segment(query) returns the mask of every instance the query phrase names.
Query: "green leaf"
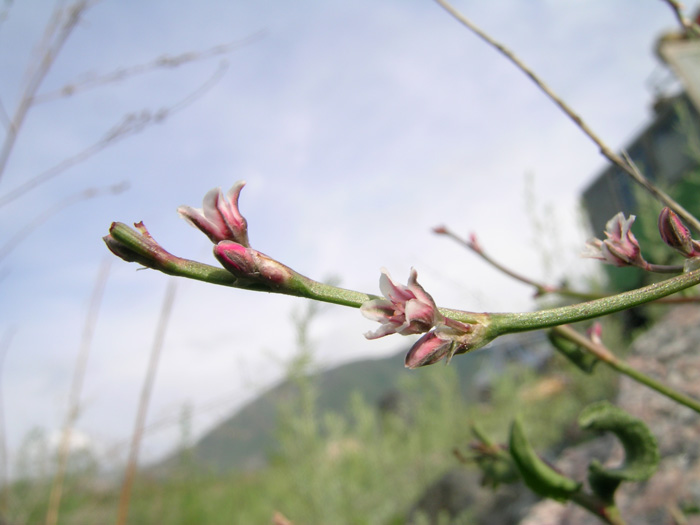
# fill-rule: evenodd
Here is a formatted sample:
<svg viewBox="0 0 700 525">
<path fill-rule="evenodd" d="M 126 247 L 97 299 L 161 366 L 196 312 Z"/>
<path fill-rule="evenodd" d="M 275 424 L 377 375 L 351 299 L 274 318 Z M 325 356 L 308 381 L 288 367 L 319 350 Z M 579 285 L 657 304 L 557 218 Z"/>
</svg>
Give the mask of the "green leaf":
<svg viewBox="0 0 700 525">
<path fill-rule="evenodd" d="M 583 410 L 579 417 L 579 424 L 582 428 L 598 431 L 612 431 L 621 442 L 625 451 L 625 460 L 619 467 L 611 469 L 604 468 L 600 462 L 594 460 L 589 466 L 589 483 L 596 494 L 606 501 L 612 502 L 615 491 L 622 481 L 645 481 L 656 471 L 659 461 L 659 452 L 656 440 L 646 425 L 640 420 L 632 416 L 618 407 L 604 401 L 590 405 Z"/>
<path fill-rule="evenodd" d="M 520 477 L 518 471 L 510 454 L 502 447 L 493 443 L 477 425 L 473 423 L 472 432 L 477 440 L 471 447 L 473 454 L 472 458 L 482 473 L 482 477 L 481 484 L 495 489 L 501 484 L 510 484 L 519 481 Z"/>
<path fill-rule="evenodd" d="M 595 356 L 581 349 L 579 345 L 559 335 L 552 330 L 548 330 L 547 335 L 549 340 L 556 350 L 564 356 L 585 373 L 592 374 L 594 367 L 599 361 Z"/>
<path fill-rule="evenodd" d="M 526 485 L 534 492 L 541 496 L 562 501 L 570 499 L 571 495 L 579 491 L 581 484 L 557 472 L 543 461 L 535 452 L 525 436 L 520 420 L 516 419 L 511 426 L 509 448 L 514 461 Z"/>
</svg>

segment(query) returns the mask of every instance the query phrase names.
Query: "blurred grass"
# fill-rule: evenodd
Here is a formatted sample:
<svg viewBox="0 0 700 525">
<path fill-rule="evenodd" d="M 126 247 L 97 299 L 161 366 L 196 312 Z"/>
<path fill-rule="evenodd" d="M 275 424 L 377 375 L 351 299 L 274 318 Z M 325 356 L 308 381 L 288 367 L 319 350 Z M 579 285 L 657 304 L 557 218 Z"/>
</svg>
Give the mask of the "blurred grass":
<svg viewBox="0 0 700 525">
<path fill-rule="evenodd" d="M 526 423 L 532 443 L 541 451 L 577 440 L 574 422 L 581 408 L 592 401 L 609 398 L 614 394 L 616 377 L 601 366 L 589 377 L 554 355 L 540 373 L 523 365 L 509 366 L 482 394 L 483 401 L 467 402 L 455 366 L 433 366 L 403 378 L 399 390 L 407 409 L 398 413 L 382 413 L 357 390 L 350 398 L 343 413 L 319 409 L 318 386 L 314 377 L 298 373 L 294 378 L 301 395 L 280 404 L 275 449 L 268 466 L 252 472 L 216 473 L 198 466 L 191 456 L 191 449 L 184 447 L 177 464 L 167 477 L 156 477 L 144 470 L 137 476 L 128 523 L 209 524 L 270 523 L 275 512 L 280 512 L 296 524 L 403 524 L 407 513 L 428 483 L 458 464 L 451 451 L 456 447 L 464 449 L 471 438 L 469 427 L 474 420 L 494 439 L 503 442 L 512 418 L 520 413 Z M 78 525 L 111 522 L 115 519 L 118 502 L 118 486 L 99 477 L 94 466 L 84 465 L 69 472 L 59 523 Z M 38 523 L 45 516 L 49 484 L 41 478 L 28 478 L 11 484 L 9 523 Z"/>
</svg>

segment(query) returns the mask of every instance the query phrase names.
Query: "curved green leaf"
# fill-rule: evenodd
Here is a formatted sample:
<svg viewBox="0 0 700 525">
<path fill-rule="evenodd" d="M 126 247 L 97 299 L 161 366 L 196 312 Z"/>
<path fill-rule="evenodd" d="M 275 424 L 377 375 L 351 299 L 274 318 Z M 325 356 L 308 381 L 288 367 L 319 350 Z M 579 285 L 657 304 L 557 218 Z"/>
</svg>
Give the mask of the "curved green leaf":
<svg viewBox="0 0 700 525">
<path fill-rule="evenodd" d="M 585 408 L 579 416 L 579 424 L 582 428 L 598 431 L 611 431 L 616 435 L 623 445 L 625 452 L 625 460 L 619 467 L 611 469 L 604 468 L 600 462 L 593 460 L 589 466 L 589 482 L 593 490 L 602 498 L 607 501 L 612 501 L 616 489 L 622 481 L 643 481 L 651 477 L 658 467 L 659 459 L 659 452 L 656 440 L 646 425 L 640 420 L 608 402 L 599 402 Z"/>
<path fill-rule="evenodd" d="M 501 484 L 510 484 L 519 481 L 520 476 L 511 456 L 504 448 L 494 444 L 476 424 L 472 424 L 472 432 L 478 441 L 471 444 L 473 454 L 472 458 L 482 473 L 482 477 L 481 484 L 495 489 Z"/>
<path fill-rule="evenodd" d="M 557 472 L 543 461 L 535 452 L 525 436 L 520 421 L 515 419 L 511 427 L 509 445 L 511 455 L 526 485 L 534 492 L 541 496 L 558 500 L 567 500 L 580 489 L 581 484 Z"/>
<path fill-rule="evenodd" d="M 587 352 L 583 351 L 579 345 L 556 333 L 552 330 L 548 330 L 547 335 L 550 342 L 558 352 L 562 354 L 581 370 L 587 374 L 591 374 L 595 366 L 599 360 L 593 355 Z"/>
</svg>

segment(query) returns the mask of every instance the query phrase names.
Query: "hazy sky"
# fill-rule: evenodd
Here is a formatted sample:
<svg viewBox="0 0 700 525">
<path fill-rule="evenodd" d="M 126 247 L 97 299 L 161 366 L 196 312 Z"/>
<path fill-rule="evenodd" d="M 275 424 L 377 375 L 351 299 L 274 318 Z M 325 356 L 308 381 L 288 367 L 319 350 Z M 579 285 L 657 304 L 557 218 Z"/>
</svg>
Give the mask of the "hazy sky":
<svg viewBox="0 0 700 525">
<path fill-rule="evenodd" d="M 38 426 L 52 432 L 61 426 L 91 292 L 102 260 L 112 262 L 89 361 L 78 428 L 101 449 L 128 440 L 168 277 L 108 256 L 101 239 L 112 221 L 144 221 L 155 238 L 177 255 L 215 263 L 208 240 L 176 216 L 179 204 L 198 205 L 208 189 L 247 179 L 239 207 L 248 220 L 252 246 L 318 280 L 336 275 L 346 287 L 376 294 L 380 267 L 385 266 L 404 283 L 412 266 L 439 305 L 478 311 L 532 309 L 531 290 L 496 273 L 467 252 L 429 230 L 444 223 L 463 235 L 475 231 L 488 251 L 527 274 L 554 282 L 565 273 L 574 276 L 587 269 L 577 258 L 585 234 L 577 228 L 580 192 L 605 165 L 593 144 L 543 96 L 525 76 L 429 0 L 204 2 L 163 0 L 150 2 L 101 0 L 85 14 L 47 76 L 40 94 L 124 67 L 235 41 L 248 42 L 224 56 L 146 74 L 33 106 L 23 126 L 0 186 L 0 202 L 26 181 L 97 142 L 127 115 L 174 106 L 201 86 L 227 61 L 223 77 L 196 102 L 135 136 L 128 137 L 0 208 L 0 338 L 14 331 L 3 365 L 2 390 L 10 451 L 15 452 L 29 430 Z M 457 7 L 516 52 L 556 89 L 613 148 L 622 147 L 649 122 L 654 91 L 666 86 L 670 75 L 652 56 L 656 37 L 676 24 L 666 4 L 659 0 L 517 1 L 457 2 Z M 153 458 L 178 442 L 177 416 L 185 403 L 193 405 L 196 434 L 278 378 L 294 350 L 292 312 L 305 306 L 302 300 L 180 281 L 149 414 L 151 422 L 170 418 L 174 424 L 146 437 L 143 457 Z M 31 60 L 54 5 L 53 1 L 15 2 L 0 29 L 0 100 L 7 114 L 15 112 Z M 367 342 L 362 333 L 376 328 L 355 310 L 329 306 L 312 329 L 319 362 L 326 365 L 395 351 L 411 342 L 398 336 Z M 7 243 L 43 213 L 88 187 L 102 188 L 127 181 L 128 191 L 73 204 L 30 232 L 6 255 Z M 546 234 L 536 233 L 528 209 L 546 218 Z M 542 245 L 558 260 L 551 268 L 543 264 Z M 528 179 L 536 204 L 528 204 Z"/>
</svg>

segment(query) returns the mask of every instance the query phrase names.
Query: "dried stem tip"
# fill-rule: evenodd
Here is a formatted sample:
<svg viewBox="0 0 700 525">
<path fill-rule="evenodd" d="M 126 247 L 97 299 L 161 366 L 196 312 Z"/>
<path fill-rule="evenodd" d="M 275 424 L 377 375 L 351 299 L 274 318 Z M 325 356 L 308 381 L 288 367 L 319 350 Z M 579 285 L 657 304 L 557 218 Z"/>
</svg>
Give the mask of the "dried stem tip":
<svg viewBox="0 0 700 525">
<path fill-rule="evenodd" d="M 132 229 L 122 223 L 114 222 L 110 227 L 110 234 L 102 238 L 110 251 L 127 262 L 135 262 L 146 267 L 154 268 L 158 268 L 164 263 L 177 258 L 165 250 L 153 239 L 142 222 L 133 224 L 138 231 Z"/>
</svg>

